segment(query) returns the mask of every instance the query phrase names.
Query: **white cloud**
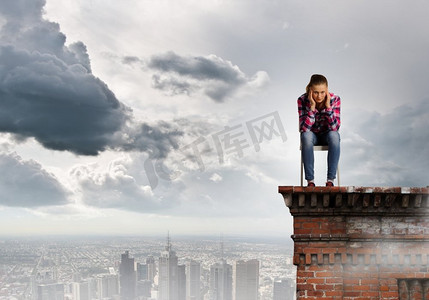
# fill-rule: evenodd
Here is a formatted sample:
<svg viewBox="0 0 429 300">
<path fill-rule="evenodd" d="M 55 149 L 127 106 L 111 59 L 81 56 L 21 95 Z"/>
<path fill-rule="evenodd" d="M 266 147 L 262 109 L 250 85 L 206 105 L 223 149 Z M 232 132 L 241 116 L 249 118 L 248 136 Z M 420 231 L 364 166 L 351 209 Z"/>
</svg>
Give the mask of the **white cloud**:
<svg viewBox="0 0 429 300">
<path fill-rule="evenodd" d="M 100 208 L 110 208 L 127 209 L 142 212 L 152 212 L 161 209 L 164 201 L 155 198 L 151 189 L 146 185 L 137 181 L 130 172 L 132 162 L 130 156 L 124 156 L 111 162 L 107 170 L 103 171 L 96 164 L 75 166 L 70 172 L 70 176 L 76 183 L 82 195 L 82 201 L 87 205 Z"/>
<path fill-rule="evenodd" d="M 214 182 L 218 182 L 223 180 L 222 176 L 218 175 L 220 174 L 214 173 L 213 174 L 210 178 L 210 180 Z"/>
</svg>

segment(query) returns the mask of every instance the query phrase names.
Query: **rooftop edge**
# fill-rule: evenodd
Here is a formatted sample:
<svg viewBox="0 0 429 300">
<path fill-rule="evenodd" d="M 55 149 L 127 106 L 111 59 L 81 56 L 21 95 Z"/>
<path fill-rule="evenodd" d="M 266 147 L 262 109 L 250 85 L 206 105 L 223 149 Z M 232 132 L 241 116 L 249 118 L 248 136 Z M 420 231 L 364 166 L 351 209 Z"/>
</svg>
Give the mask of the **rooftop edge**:
<svg viewBox="0 0 429 300">
<path fill-rule="evenodd" d="M 393 216 L 417 214 L 429 216 L 429 187 L 372 187 L 352 186 L 328 187 L 278 186 L 278 190 L 283 196 L 285 204 L 289 209 L 293 216 L 304 215 L 389 215 Z"/>
</svg>

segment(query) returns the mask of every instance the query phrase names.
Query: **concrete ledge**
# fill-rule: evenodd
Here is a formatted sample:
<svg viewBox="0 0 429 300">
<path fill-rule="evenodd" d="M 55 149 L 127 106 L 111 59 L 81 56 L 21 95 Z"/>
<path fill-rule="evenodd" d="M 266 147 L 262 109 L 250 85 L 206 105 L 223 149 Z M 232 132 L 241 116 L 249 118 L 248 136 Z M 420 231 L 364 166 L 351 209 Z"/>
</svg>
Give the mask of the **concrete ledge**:
<svg viewBox="0 0 429 300">
<path fill-rule="evenodd" d="M 312 187 L 290 186 L 279 186 L 278 190 L 282 195 L 284 199 L 285 205 L 289 208 L 292 215 L 372 215 L 389 214 L 397 216 L 406 215 L 429 215 L 429 187 L 361 187 L 357 186 L 337 187 Z"/>
</svg>

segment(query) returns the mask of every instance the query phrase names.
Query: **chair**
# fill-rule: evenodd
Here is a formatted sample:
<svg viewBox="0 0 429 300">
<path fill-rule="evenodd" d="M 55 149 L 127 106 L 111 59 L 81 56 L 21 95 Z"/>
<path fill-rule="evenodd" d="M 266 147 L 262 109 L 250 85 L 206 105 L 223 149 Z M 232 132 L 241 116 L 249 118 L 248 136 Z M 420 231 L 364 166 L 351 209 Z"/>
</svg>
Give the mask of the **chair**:
<svg viewBox="0 0 429 300">
<path fill-rule="evenodd" d="M 313 146 L 313 151 L 328 151 L 329 147 L 328 145 L 317 145 Z M 302 152 L 301 155 L 301 186 L 303 186 L 303 180 L 304 166 L 302 156 Z M 340 186 L 340 176 L 339 165 L 338 163 L 337 170 L 337 178 L 338 186 Z M 300 142 L 300 151 L 302 150 L 302 146 Z"/>
</svg>

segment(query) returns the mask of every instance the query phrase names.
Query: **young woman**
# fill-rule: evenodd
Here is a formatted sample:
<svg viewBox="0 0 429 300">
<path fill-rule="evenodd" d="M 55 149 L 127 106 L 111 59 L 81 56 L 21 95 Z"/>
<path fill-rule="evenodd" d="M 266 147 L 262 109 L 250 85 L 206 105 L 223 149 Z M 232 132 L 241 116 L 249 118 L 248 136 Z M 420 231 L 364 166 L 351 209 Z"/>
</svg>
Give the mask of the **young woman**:
<svg viewBox="0 0 429 300">
<path fill-rule="evenodd" d="M 302 148 L 301 153 L 303 160 L 305 173 L 305 177 L 308 186 L 315 186 L 314 179 L 314 158 L 313 145 L 329 145 L 328 156 L 328 166 L 326 186 L 334 186 L 334 180 L 336 177 L 337 168 L 340 154 L 340 136 L 338 132 L 340 125 L 340 97 L 328 92 L 328 82 L 325 76 L 317 74 L 312 75 L 309 83 L 306 88 L 306 93 L 302 95 L 298 98 L 299 127 L 301 138 L 301 144 Z"/>
</svg>

